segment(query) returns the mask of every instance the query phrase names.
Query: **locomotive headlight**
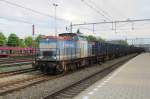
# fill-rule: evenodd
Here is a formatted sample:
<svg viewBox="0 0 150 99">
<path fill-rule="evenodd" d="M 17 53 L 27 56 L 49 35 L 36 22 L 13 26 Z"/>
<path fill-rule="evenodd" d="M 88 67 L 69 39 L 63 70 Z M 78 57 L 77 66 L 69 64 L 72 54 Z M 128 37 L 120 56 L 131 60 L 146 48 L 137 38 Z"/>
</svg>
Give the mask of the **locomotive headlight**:
<svg viewBox="0 0 150 99">
<path fill-rule="evenodd" d="M 52 56 L 53 59 L 56 59 L 56 56 Z"/>
<path fill-rule="evenodd" d="M 41 59 L 44 57 L 42 56 L 37 57 L 40 59 Z"/>
</svg>

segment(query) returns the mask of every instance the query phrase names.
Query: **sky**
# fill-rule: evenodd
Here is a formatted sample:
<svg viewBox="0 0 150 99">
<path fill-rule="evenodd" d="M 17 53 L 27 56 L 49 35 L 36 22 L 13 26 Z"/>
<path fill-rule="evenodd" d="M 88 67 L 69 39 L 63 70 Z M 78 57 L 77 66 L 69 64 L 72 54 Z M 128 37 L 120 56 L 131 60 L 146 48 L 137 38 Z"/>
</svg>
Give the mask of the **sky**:
<svg viewBox="0 0 150 99">
<path fill-rule="evenodd" d="M 15 33 L 21 37 L 23 38 L 32 35 L 32 24 L 35 24 L 35 29 L 36 35 L 40 34 L 45 35 L 55 35 L 55 25 L 54 12 L 55 12 L 53 4 L 54 3 L 58 4 L 58 7 L 56 8 L 57 24 L 58 34 L 60 33 L 69 32 L 69 30 L 66 31 L 66 27 L 70 28 L 69 27 L 71 22 L 74 24 L 80 23 L 84 23 L 97 22 L 121 20 L 134 19 L 146 19 L 150 18 L 150 0 L 0 0 L 0 31 L 5 33 L 6 37 L 7 36 L 11 33 Z M 79 26 L 73 27 L 73 32 L 75 32 L 79 28 L 82 33 L 86 35 L 92 35 L 99 36 L 105 39 L 118 39 L 139 38 L 150 38 L 150 22 L 138 22 L 134 23 L 122 23 L 116 24 L 116 31 L 112 30 L 112 24 L 106 24 L 96 25 L 94 28 L 94 34 L 93 31 L 93 27 L 92 25 L 86 26 Z M 34 13 L 33 11 L 30 11 L 23 8 L 12 5 L 13 4 L 11 3 L 20 5 L 23 7 L 29 8 L 39 12 L 41 12 L 41 14 Z M 24 22 L 19 22 L 19 21 L 23 21 Z"/>
</svg>

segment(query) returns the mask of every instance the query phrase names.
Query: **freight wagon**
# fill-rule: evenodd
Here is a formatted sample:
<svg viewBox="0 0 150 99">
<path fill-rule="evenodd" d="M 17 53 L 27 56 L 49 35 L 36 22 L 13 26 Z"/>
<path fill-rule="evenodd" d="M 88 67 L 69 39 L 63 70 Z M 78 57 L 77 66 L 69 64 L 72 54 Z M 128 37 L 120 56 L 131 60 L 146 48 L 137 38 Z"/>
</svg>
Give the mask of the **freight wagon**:
<svg viewBox="0 0 150 99">
<path fill-rule="evenodd" d="M 11 57 L 24 56 L 33 56 L 34 53 L 35 55 L 35 49 L 33 48 L 28 47 L 24 48 L 20 47 L 14 47 L 4 46 L 0 46 L 0 58 L 3 57 Z"/>
</svg>

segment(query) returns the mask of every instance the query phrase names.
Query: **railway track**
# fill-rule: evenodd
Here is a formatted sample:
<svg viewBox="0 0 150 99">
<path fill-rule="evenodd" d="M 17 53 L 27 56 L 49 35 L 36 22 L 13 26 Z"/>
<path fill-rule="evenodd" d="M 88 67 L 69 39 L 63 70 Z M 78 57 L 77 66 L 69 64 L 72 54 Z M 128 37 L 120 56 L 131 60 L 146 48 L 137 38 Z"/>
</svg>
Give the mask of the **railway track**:
<svg viewBox="0 0 150 99">
<path fill-rule="evenodd" d="M 16 89 L 14 87 L 22 85 L 25 85 L 26 83 L 30 84 L 28 83 L 34 82 L 38 80 L 46 77 L 44 73 L 43 75 L 41 72 L 36 71 L 32 71 L 32 69 L 28 70 L 30 69 L 26 70 L 24 70 L 11 73 L 4 74 L 0 75 L 1 76 L 3 77 L 1 80 L 3 79 L 7 81 L 0 81 L 0 94 L 1 96 L 4 92 L 5 93 L 9 92 L 12 88 Z M 21 73 L 25 73 L 27 73 L 23 75 L 23 77 Z M 7 80 L 9 79 L 11 78 L 11 80 Z M 19 76 L 21 77 L 16 77 Z"/>
<path fill-rule="evenodd" d="M 105 69 L 93 75 L 92 75 L 89 77 L 74 84 L 66 88 L 51 95 L 45 97 L 42 99 L 71 99 L 73 98 L 78 94 L 93 84 L 97 81 L 103 78 L 107 75 L 112 72 L 117 68 L 123 64 L 127 61 L 130 59 L 128 59 L 123 61 L 122 61 L 118 63 L 112 65 L 112 66 Z"/>
<path fill-rule="evenodd" d="M 10 63 L 23 62 L 29 62 L 34 60 L 30 59 L 8 59 L 10 58 L 7 59 L 3 60 L 5 59 L 0 59 L 0 65 L 4 64 L 8 63 L 6 64 Z"/>
<path fill-rule="evenodd" d="M 15 63 L 22 62 L 32 62 L 34 60 L 31 58 L 19 58 L 21 59 L 17 58 L 0 58 L 0 65 L 7 64 Z"/>
<path fill-rule="evenodd" d="M 31 59 L 33 58 L 19 58 L 12 57 L 8 58 L 0 58 L 0 60 L 16 60 L 21 59 L 23 60 L 28 59 L 26 60 Z"/>
<path fill-rule="evenodd" d="M 8 63 L 6 64 L 10 63 L 21 62 L 29 62 L 33 60 L 0 60 L 0 64 L 5 64 Z"/>
<path fill-rule="evenodd" d="M 46 81 L 50 80 L 55 79 L 64 75 L 64 74 L 57 75 L 53 76 L 51 76 L 44 74 L 40 74 L 38 75 L 34 76 L 36 77 L 32 77 L 25 79 L 24 79 L 17 81 L 12 82 L 4 84 L 0 84 L 1 89 L 0 90 L 0 96 L 3 95 L 10 93 L 14 91 L 16 91 L 30 86 L 41 83 L 45 81 Z"/>
<path fill-rule="evenodd" d="M 101 78 L 105 76 L 116 68 L 128 60 L 126 58 L 126 60 L 113 64 L 108 68 L 106 68 L 98 73 L 95 74 L 79 82 L 74 84 L 71 86 L 53 94 L 49 96 L 46 96 L 45 99 L 56 99 L 54 98 L 59 99 L 64 99 L 68 98 L 73 97 L 80 92 L 95 82 Z M 44 74 L 40 74 L 40 73 L 33 76 L 27 78 L 23 78 L 17 79 L 13 81 L 5 83 L 0 83 L 0 96 L 3 95 L 5 95 L 13 92 L 16 91 L 23 89 L 27 87 L 33 86 L 33 85 L 45 82 L 46 81 L 52 80 L 60 77 L 65 76 L 72 73 L 73 72 L 68 72 L 70 73 L 66 73 L 58 75 L 54 75 L 52 76 Z M 92 78 L 95 76 L 97 78 Z M 63 98 L 58 98 L 58 97 L 62 97 Z M 74 72 L 76 72 L 75 70 Z M 71 94 L 70 92 L 71 90 Z M 68 90 L 70 91 L 67 91 Z"/>
<path fill-rule="evenodd" d="M 7 74 L 14 73 L 15 74 L 20 72 L 27 71 L 27 70 L 32 68 L 32 67 L 31 63 L 27 62 L 28 63 L 17 63 L 4 65 L 0 65 L 0 75 L 4 74 L 2 75 Z"/>
<path fill-rule="evenodd" d="M 28 68 L 26 69 L 17 70 L 13 71 L 5 72 L 0 73 L 0 78 L 9 77 L 7 76 L 12 76 L 25 73 L 34 71 L 36 70 L 32 68 Z"/>
<path fill-rule="evenodd" d="M 27 59 L 29 60 L 21 60 L 23 59 L 17 60 L 11 59 L 9 60 L 0 60 L 0 73 L 12 71 L 15 71 L 15 68 L 17 70 L 25 65 L 31 65 L 32 64 L 32 60 Z"/>
<path fill-rule="evenodd" d="M 32 60 L 31 62 L 26 61 L 28 62 L 16 62 L 10 63 L 0 64 L 0 68 L 10 67 L 17 66 L 25 65 L 32 64 Z"/>
</svg>

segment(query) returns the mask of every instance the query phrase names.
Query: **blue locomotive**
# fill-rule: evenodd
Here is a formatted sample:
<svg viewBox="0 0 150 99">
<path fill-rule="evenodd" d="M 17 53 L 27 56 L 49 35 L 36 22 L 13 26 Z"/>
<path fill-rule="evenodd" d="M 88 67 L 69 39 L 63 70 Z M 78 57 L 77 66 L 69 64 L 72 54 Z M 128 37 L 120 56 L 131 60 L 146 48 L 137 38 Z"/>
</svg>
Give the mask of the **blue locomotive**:
<svg viewBox="0 0 150 99">
<path fill-rule="evenodd" d="M 37 51 L 37 53 L 34 64 L 33 63 L 34 68 L 38 68 L 39 69 L 43 72 L 54 74 L 71 70 L 75 70 L 82 67 L 88 66 L 91 64 L 103 62 L 103 61 L 114 58 L 129 54 L 137 52 L 141 52 L 144 51 L 140 48 L 138 48 L 131 46 L 126 46 L 114 44 L 112 44 L 104 42 L 97 42 L 99 41 L 92 42 L 88 42 L 86 38 L 83 35 L 74 33 L 63 33 L 58 36 L 59 37 L 49 36 L 41 36 L 40 45 L 39 43 L 39 48 Z"/>
</svg>

